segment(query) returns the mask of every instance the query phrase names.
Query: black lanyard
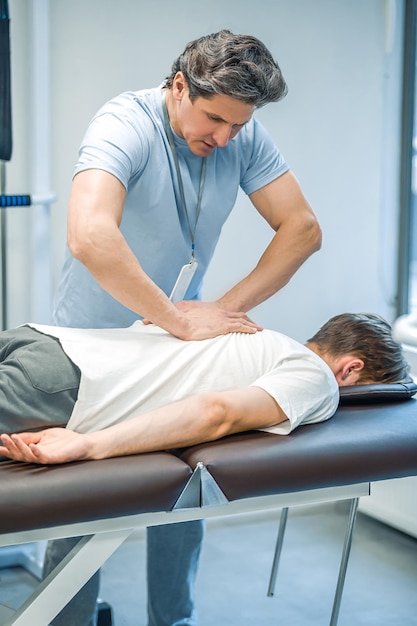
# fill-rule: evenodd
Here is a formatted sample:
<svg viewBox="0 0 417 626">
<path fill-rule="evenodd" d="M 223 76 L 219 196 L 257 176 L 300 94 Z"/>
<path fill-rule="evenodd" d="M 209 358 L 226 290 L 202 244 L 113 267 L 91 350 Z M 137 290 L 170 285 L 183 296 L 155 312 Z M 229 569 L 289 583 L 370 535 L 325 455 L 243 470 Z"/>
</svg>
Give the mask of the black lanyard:
<svg viewBox="0 0 417 626">
<path fill-rule="evenodd" d="M 206 175 L 206 158 L 203 157 L 199 186 L 199 191 L 196 212 L 196 217 L 194 227 L 194 229 L 191 228 L 189 216 L 186 203 L 182 177 L 179 164 L 177 152 L 166 105 L 166 92 L 164 91 L 162 95 L 162 106 L 166 131 L 175 165 L 182 204 L 185 212 L 192 246 L 192 259 L 194 256 L 194 246 L 195 233 L 200 213 L 203 193 Z"/>
</svg>

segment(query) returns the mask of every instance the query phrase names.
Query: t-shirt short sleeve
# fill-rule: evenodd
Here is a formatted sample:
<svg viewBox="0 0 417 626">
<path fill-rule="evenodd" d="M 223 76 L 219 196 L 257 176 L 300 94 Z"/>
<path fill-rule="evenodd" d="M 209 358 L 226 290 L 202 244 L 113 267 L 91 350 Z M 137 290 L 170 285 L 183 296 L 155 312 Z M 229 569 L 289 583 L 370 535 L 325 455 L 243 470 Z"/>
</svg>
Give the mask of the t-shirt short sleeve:
<svg viewBox="0 0 417 626">
<path fill-rule="evenodd" d="M 78 160 L 74 172 L 74 176 L 80 172 L 89 169 L 102 169 L 116 176 L 127 190 L 129 181 L 145 167 L 149 154 L 155 129 L 151 120 L 144 112 L 138 104 L 133 94 L 125 93 L 110 101 L 103 106 L 89 124 L 80 147 Z"/>
<path fill-rule="evenodd" d="M 263 389 L 272 396 L 287 416 L 288 420 L 274 426 L 260 430 L 278 434 L 288 434 L 301 424 L 310 424 L 327 420 L 333 415 L 337 408 L 339 400 L 339 391 L 337 383 L 332 373 L 325 364 L 317 363 L 314 358 L 309 359 L 304 356 L 304 358 L 293 358 L 282 362 L 276 372 L 272 371 L 254 382 L 252 386 L 257 386 Z"/>
<path fill-rule="evenodd" d="M 246 157 L 241 159 L 241 167 L 244 168 L 241 175 L 241 188 L 248 195 L 260 189 L 274 180 L 290 169 L 284 158 L 277 147 L 273 142 L 271 137 L 262 125 L 254 118 L 241 137 L 242 141 L 241 153 Z"/>
</svg>

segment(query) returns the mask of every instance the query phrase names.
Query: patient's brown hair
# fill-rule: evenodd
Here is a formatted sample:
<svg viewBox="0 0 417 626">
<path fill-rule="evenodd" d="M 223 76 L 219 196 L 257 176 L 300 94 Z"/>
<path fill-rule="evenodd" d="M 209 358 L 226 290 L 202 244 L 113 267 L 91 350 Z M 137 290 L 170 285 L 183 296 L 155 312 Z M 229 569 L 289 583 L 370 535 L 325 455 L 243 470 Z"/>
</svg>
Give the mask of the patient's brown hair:
<svg viewBox="0 0 417 626">
<path fill-rule="evenodd" d="M 349 354 L 362 359 L 364 363 L 364 367 L 360 374 L 359 383 L 394 383 L 409 379 L 409 367 L 404 357 L 401 345 L 393 339 L 391 325 L 379 315 L 363 313 L 343 313 L 332 318 L 308 341 L 316 344 L 322 351 L 334 356 Z"/>
</svg>

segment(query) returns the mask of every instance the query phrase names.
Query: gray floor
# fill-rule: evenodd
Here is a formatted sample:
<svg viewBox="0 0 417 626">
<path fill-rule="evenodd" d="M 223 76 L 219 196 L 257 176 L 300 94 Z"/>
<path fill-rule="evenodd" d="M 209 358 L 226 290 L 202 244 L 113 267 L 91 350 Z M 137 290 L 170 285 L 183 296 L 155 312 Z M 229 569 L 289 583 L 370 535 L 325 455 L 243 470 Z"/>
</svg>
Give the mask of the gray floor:
<svg viewBox="0 0 417 626">
<path fill-rule="evenodd" d="M 254 514 L 225 519 L 209 520 L 200 567 L 197 596 L 201 626 L 324 626 L 329 624 L 337 574 L 347 519 L 346 503 L 291 508 L 274 597 L 268 598 L 266 594 L 279 517 L 279 513 Z M 417 626 L 417 540 L 394 530 L 364 515 L 359 512 L 340 612 L 338 626 Z M 145 608 L 146 600 L 144 561 L 145 547 L 142 533 L 138 532 L 113 555 L 103 568 L 101 598 L 112 605 L 114 626 L 146 626 Z M 27 596 L 34 584 L 33 578 L 18 567 L 0 570 L 0 602 L 15 606 Z"/>
</svg>

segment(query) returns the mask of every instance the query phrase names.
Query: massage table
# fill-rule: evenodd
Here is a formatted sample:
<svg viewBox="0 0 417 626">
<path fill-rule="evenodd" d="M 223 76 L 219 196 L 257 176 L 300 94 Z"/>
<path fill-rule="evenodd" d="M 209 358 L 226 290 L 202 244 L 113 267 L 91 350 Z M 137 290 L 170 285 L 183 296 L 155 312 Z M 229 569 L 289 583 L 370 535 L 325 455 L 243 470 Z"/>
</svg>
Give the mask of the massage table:
<svg viewBox="0 0 417 626">
<path fill-rule="evenodd" d="M 52 573 L 40 583 L 31 596 L 15 611 L 0 605 L 0 626 L 46 626 L 129 535 L 137 528 L 255 511 L 281 509 L 281 517 L 268 594 L 272 596 L 288 510 L 292 506 L 344 500 L 352 501 L 330 620 L 330 626 L 337 624 L 359 498 L 370 494 L 371 482 L 417 475 L 417 400 L 411 397 L 417 392 L 417 384 L 409 381 L 398 385 L 371 385 L 345 388 L 336 414 L 328 422 L 302 426 L 288 436 L 252 431 L 184 449 L 96 461 L 75 462 L 64 465 L 44 466 L 4 461 L 0 463 L 0 546 L 12 546 L 49 539 L 81 536 L 81 540 Z"/>
</svg>

